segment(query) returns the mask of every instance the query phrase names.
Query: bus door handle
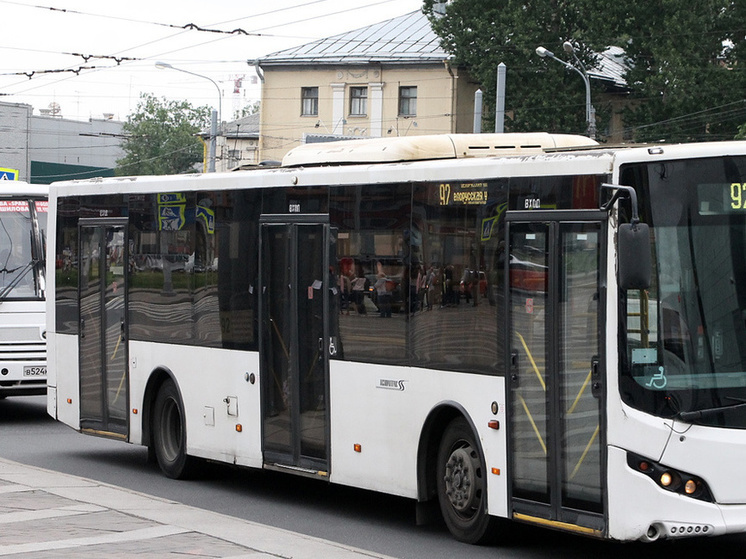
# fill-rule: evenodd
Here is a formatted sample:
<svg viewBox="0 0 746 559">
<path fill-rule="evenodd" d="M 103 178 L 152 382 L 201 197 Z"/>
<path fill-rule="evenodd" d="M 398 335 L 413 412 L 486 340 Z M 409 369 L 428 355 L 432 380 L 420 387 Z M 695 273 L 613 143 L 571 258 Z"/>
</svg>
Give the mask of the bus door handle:
<svg viewBox="0 0 746 559">
<path fill-rule="evenodd" d="M 510 376 L 511 382 L 514 387 L 519 387 L 519 378 L 518 374 L 519 368 L 519 357 L 517 352 L 513 351 L 510 355 Z"/>
<path fill-rule="evenodd" d="M 600 360 L 598 356 L 594 356 L 591 361 L 591 382 L 592 394 L 595 398 L 600 399 L 602 395 L 603 391 L 603 386 L 601 377 L 600 372 Z"/>
<path fill-rule="evenodd" d="M 80 338 L 85 338 L 85 320 L 86 319 L 82 318 L 80 320 Z"/>
</svg>

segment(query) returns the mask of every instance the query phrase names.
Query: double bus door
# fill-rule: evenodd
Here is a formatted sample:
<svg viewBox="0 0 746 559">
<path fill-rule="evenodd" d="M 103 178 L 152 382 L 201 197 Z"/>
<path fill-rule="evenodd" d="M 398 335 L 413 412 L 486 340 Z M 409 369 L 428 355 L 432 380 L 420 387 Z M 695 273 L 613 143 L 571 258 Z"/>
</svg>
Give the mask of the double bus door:
<svg viewBox="0 0 746 559">
<path fill-rule="evenodd" d="M 126 330 L 126 221 L 115 219 L 81 219 L 79 226 L 79 346 L 80 411 L 80 429 L 117 437 L 126 438 L 127 434 L 128 386 Z"/>
<path fill-rule="evenodd" d="M 602 430 L 603 389 L 601 368 L 603 306 L 602 287 L 604 252 L 603 220 L 553 221 L 550 212 L 544 212 L 545 220 L 509 220 L 510 261 L 509 266 L 509 354 L 511 478 L 511 505 L 514 518 L 600 535 L 605 532 L 604 495 L 604 475 L 605 457 Z"/>
<path fill-rule="evenodd" d="M 274 219 L 266 216 L 260 224 L 260 339 L 263 413 L 262 436 L 265 467 L 286 467 L 315 474 L 328 472 L 329 455 L 328 374 L 329 359 L 338 353 L 338 339 L 331 331 L 329 320 L 335 312 L 337 286 L 334 274 L 334 233 L 327 223 L 314 221 L 314 216 L 297 216 L 297 220 L 289 221 L 289 215 Z"/>
</svg>

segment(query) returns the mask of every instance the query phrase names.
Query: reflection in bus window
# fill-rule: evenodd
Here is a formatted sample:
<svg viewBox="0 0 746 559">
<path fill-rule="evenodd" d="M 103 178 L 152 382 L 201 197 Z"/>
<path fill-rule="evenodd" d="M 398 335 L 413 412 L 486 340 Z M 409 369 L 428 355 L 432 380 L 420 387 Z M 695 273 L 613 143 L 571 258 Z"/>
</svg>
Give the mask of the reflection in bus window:
<svg viewBox="0 0 746 559">
<path fill-rule="evenodd" d="M 343 308 L 338 321 L 345 347 L 345 359 L 372 362 L 396 362 L 425 367 L 493 372 L 497 370 L 498 300 L 503 296 L 500 284 L 504 263 L 503 220 L 508 195 L 497 180 L 491 183 L 394 185 L 368 190 L 365 197 L 360 196 L 360 187 L 341 187 L 334 189 L 331 200 L 332 223 L 339 228 L 338 254 Z M 411 219 L 403 220 L 395 216 L 410 216 L 410 208 L 401 204 L 412 199 Z M 390 349 L 380 353 L 381 343 Z"/>
</svg>

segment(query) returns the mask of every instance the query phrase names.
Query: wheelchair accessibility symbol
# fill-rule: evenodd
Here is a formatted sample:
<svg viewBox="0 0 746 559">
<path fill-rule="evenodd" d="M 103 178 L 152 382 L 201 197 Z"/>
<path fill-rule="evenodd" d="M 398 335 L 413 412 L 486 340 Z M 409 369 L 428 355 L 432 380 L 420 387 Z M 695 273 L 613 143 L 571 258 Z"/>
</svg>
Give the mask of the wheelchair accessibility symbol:
<svg viewBox="0 0 746 559">
<path fill-rule="evenodd" d="M 662 389 L 666 387 L 667 383 L 667 379 L 665 375 L 663 366 L 659 366 L 659 372 L 652 376 L 645 386 L 649 388 L 651 387 L 655 389 Z"/>
</svg>

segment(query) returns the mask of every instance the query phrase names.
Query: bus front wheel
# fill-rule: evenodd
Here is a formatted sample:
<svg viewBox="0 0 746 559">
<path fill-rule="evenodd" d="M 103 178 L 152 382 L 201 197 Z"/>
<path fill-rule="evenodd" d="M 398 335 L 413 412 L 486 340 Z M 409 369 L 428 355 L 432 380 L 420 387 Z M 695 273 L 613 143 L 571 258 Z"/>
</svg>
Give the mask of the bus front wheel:
<svg viewBox="0 0 746 559">
<path fill-rule="evenodd" d="M 452 420 L 445 430 L 439 446 L 436 475 L 438 500 L 443 518 L 451 534 L 459 541 L 474 544 L 486 543 L 495 539 L 496 519 L 487 514 L 486 478 L 478 444 L 471 428 L 463 416 Z"/>
<path fill-rule="evenodd" d="M 173 381 L 168 379 L 161 386 L 155 400 L 152 426 L 153 432 L 154 453 L 159 466 L 166 476 L 175 479 L 183 479 L 190 476 L 194 468 L 194 459 L 186 454 L 186 428 L 183 407 L 179 393 Z"/>
</svg>

